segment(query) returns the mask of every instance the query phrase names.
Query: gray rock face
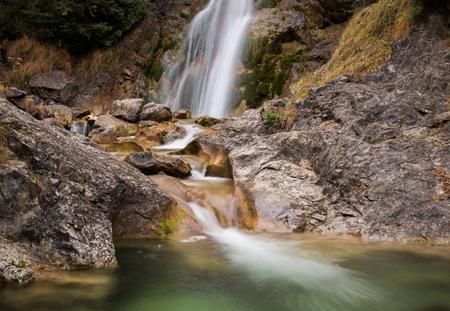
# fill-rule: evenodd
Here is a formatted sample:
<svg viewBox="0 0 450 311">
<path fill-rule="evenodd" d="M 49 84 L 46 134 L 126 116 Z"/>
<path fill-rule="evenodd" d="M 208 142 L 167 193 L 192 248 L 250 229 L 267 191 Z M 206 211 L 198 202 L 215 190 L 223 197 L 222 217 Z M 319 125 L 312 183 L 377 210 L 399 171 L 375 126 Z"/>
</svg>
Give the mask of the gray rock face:
<svg viewBox="0 0 450 311">
<path fill-rule="evenodd" d="M 150 175 L 154 175 L 163 172 L 170 176 L 179 177 L 186 177 L 190 175 L 191 169 L 188 163 L 179 158 L 175 156 L 167 156 L 155 155 L 149 152 L 141 152 L 139 153 L 132 153 L 126 157 L 125 162 L 129 163 L 140 170 L 145 174 Z"/>
<path fill-rule="evenodd" d="M 24 285 L 34 281 L 35 275 L 33 269 L 38 262 L 42 269 L 46 265 L 43 264 L 25 248 L 25 246 L 19 243 L 4 239 L 5 238 L 0 237 L 0 284 L 5 283 L 15 285 Z"/>
<path fill-rule="evenodd" d="M 59 102 L 65 103 L 69 103 L 73 97 L 74 85 L 74 79 L 68 76 L 65 72 L 61 71 L 52 71 L 49 72 L 38 74 L 32 77 L 29 83 L 30 89 L 31 87 L 33 93 L 38 96 L 45 99 L 50 99 Z"/>
<path fill-rule="evenodd" d="M 141 113 L 140 114 L 139 119 L 142 120 L 150 120 L 158 122 L 168 121 L 172 119 L 172 113 L 169 107 L 166 106 L 161 104 L 153 103 L 147 103 L 143 108 Z"/>
<path fill-rule="evenodd" d="M 144 101 L 141 99 L 128 99 L 124 100 L 120 100 L 114 101 L 110 110 L 110 113 L 114 116 L 121 119 L 132 122 L 137 122 L 139 118 L 139 115 L 144 104 Z"/>
<path fill-rule="evenodd" d="M 444 39 L 433 30 L 444 26 L 435 20 L 429 21 L 411 36 L 395 45 L 392 58 L 380 71 L 358 83 L 353 77 L 342 77 L 314 90 L 313 95 L 295 104 L 298 112 L 290 129 L 271 128 L 263 123 L 263 110 L 268 109 L 275 111 L 283 108 L 283 101 L 267 103 L 261 110 L 250 110 L 222 125 L 216 125 L 214 133 L 200 137 L 195 143 L 204 148 L 213 145 L 228 151 L 236 184 L 251 199 L 263 226 L 267 223 L 282 225 L 291 230 L 354 234 L 366 239 L 391 240 L 448 245 L 450 241 L 450 109 L 448 102 L 450 95 L 450 65 Z"/>
<path fill-rule="evenodd" d="M 26 113 L 21 111 L 5 100 L 0 100 L 0 125 L 3 145 L 1 150 L 7 150 L 7 158 L 0 163 L 0 237 L 24 243 L 30 253 L 34 253 L 43 261 L 59 267 L 67 268 L 82 267 L 102 267 L 114 265 L 116 261 L 113 243 L 113 233 L 119 235 L 131 233 L 151 234 L 164 211 L 171 208 L 174 202 L 160 191 L 151 180 L 129 165 L 116 159 L 92 145 L 88 139 L 71 133 L 37 120 Z"/>
<path fill-rule="evenodd" d="M 24 267 L 19 267 L 8 263 L 4 261 L 0 260 L 0 282 L 9 283 L 14 283 L 18 285 L 24 285 L 29 283 L 34 280 L 34 276 L 33 271 Z"/>
</svg>

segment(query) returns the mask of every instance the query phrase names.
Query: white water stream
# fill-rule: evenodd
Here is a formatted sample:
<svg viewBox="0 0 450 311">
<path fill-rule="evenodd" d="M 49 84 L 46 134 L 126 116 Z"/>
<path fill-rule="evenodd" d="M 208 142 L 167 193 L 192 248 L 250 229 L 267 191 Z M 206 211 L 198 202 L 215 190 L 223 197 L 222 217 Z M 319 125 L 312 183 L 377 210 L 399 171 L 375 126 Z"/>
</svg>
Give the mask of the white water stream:
<svg viewBox="0 0 450 311">
<path fill-rule="evenodd" d="M 301 292 L 306 290 L 312 293 L 309 303 L 318 304 L 319 309 L 320 299 L 326 299 L 333 302 L 337 305 L 344 304 L 356 304 L 373 296 L 372 290 L 350 271 L 335 264 L 324 260 L 319 256 L 300 251 L 294 244 L 282 240 L 264 237 L 260 235 L 244 233 L 235 227 L 226 227 L 219 219 L 219 214 L 227 219 L 226 224 L 239 223 L 234 219 L 236 206 L 233 202 L 232 194 L 228 194 L 228 198 L 218 202 L 214 209 L 208 208 L 195 201 L 186 201 L 186 197 L 180 197 L 178 193 L 173 192 L 174 197 L 184 206 L 203 229 L 203 233 L 223 247 L 225 254 L 236 267 L 243 270 L 258 283 L 264 281 L 272 282 L 278 285 L 284 284 Z M 200 158 L 190 156 L 184 160 L 189 161 L 193 170 L 192 177 L 182 181 L 186 186 L 203 191 L 210 191 L 209 196 L 215 197 L 219 196 L 220 183 L 224 186 L 230 183 L 230 179 L 211 177 L 206 177 L 204 167 Z M 187 130 L 186 138 L 160 147 L 161 151 L 169 149 L 173 151 L 176 145 L 181 151 L 202 130 L 186 124 L 182 126 Z M 192 243 L 200 241 L 207 237 L 195 235 L 180 241 L 186 243 Z M 165 190 L 171 192 L 172 186 L 165 183 Z M 205 185 L 215 183 L 215 189 Z"/>
<path fill-rule="evenodd" d="M 252 19 L 253 7 L 253 0 L 210 0 L 209 5 L 193 19 L 188 32 L 185 45 L 185 60 L 169 72 L 169 78 L 173 82 L 165 102 L 173 110 L 184 108 L 189 108 L 194 116 L 207 115 L 218 118 L 227 116 L 232 109 L 233 90 L 238 70 L 240 59 L 248 29 Z"/>
<path fill-rule="evenodd" d="M 319 293 L 338 304 L 342 301 L 356 303 L 369 295 L 368 288 L 348 271 L 336 265 L 298 251 L 283 241 L 264 238 L 258 235 L 247 234 L 233 227 L 227 227 L 223 224 L 237 224 L 235 213 L 239 201 L 234 195 L 234 190 L 218 200 L 220 184 L 230 183 L 230 179 L 220 179 L 205 176 L 205 166 L 199 158 L 184 156 L 190 163 L 193 170 L 192 177 L 182 181 L 188 188 L 210 193 L 199 197 L 206 197 L 213 198 L 208 202 L 218 203 L 213 207 L 202 206 L 202 201 L 190 200 L 188 196 L 174 190 L 176 185 L 166 181 L 164 185 L 166 190 L 173 193 L 177 200 L 190 211 L 193 217 L 203 229 L 205 234 L 222 246 L 226 255 L 239 269 L 243 269 L 258 281 L 270 280 L 277 284 L 287 283 L 301 291 L 306 290 Z M 208 6 L 195 17 L 190 26 L 186 40 L 186 59 L 168 74 L 172 82 L 172 87 L 166 98 L 166 104 L 174 110 L 188 107 L 194 115 L 207 115 L 221 118 L 231 113 L 232 95 L 245 38 L 252 18 L 253 0 L 210 0 Z M 202 130 L 190 124 L 180 124 L 187 132 L 186 137 L 153 149 L 158 152 L 183 150 Z M 181 242 L 196 242 L 202 240 L 205 236 L 193 236 Z M 211 183 L 217 184 L 211 189 Z"/>
</svg>

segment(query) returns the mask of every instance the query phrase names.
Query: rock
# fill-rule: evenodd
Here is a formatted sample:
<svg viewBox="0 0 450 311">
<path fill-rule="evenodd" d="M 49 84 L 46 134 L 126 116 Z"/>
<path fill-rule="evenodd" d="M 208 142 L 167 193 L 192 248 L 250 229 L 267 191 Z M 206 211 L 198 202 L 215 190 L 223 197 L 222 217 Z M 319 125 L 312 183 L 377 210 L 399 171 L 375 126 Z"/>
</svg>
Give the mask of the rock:
<svg viewBox="0 0 450 311">
<path fill-rule="evenodd" d="M 126 68 L 124 68 L 121 73 L 124 78 L 124 79 L 128 80 L 132 80 L 134 76 L 132 71 L 130 69 Z"/>
<path fill-rule="evenodd" d="M 143 106 L 144 102 L 142 99 L 127 99 L 125 100 L 120 100 L 114 101 L 110 110 L 111 114 L 116 117 L 130 122 L 137 122 L 139 118 L 139 115 Z"/>
<path fill-rule="evenodd" d="M 158 122 L 150 120 L 145 120 L 147 121 L 140 121 L 138 124 L 139 127 L 142 128 L 146 128 L 156 126 L 159 124 Z"/>
<path fill-rule="evenodd" d="M 0 100 L 0 127 L 6 130 L 2 132 L 3 140 L 11 155 L 0 163 L 1 202 L 0 215 L 0 239 L 6 238 L 17 243 L 21 243 L 28 254 L 38 255 L 45 264 L 62 268 L 99 267 L 114 266 L 116 262 L 113 240 L 113 233 L 118 236 L 126 234 L 156 234 L 157 224 L 161 221 L 163 214 L 172 208 L 175 202 L 160 191 L 152 181 L 137 170 L 96 147 L 87 139 L 37 120 L 5 100 Z M 0 246 L 0 256 L 4 250 Z"/>
<path fill-rule="evenodd" d="M 158 122 L 168 121 L 172 119 L 172 114 L 169 107 L 166 106 L 161 104 L 153 103 L 147 103 L 143 108 L 141 113 L 140 114 L 139 119 L 142 120 L 150 120 Z"/>
<path fill-rule="evenodd" d="M 111 115 L 108 114 L 104 115 L 98 116 L 93 125 L 93 128 L 100 128 L 104 130 L 109 129 L 113 129 L 119 127 L 130 127 L 135 126 L 135 125 L 119 119 Z"/>
<path fill-rule="evenodd" d="M 33 281 L 35 276 L 32 270 L 24 267 L 19 267 L 12 264 L 9 264 L 1 260 L 0 261 L 0 283 L 2 282 L 12 284 L 21 285 L 25 285 Z"/>
<path fill-rule="evenodd" d="M 173 118 L 176 119 L 183 120 L 187 119 L 191 119 L 192 117 L 192 115 L 190 111 L 186 109 L 181 109 L 173 113 Z"/>
<path fill-rule="evenodd" d="M 208 116 L 198 116 L 200 117 L 196 117 L 194 121 L 195 123 L 200 125 L 204 127 L 211 127 L 215 125 L 223 122 L 222 120 L 218 119 Z"/>
<path fill-rule="evenodd" d="M 74 78 L 70 77 L 63 71 L 52 71 L 50 72 L 42 73 L 32 76 L 30 80 L 29 85 L 33 93 L 44 99 L 48 99 L 68 104 L 74 96 L 73 92 L 74 90 Z"/>
<path fill-rule="evenodd" d="M 27 94 L 25 91 L 17 89 L 18 88 L 12 87 L 8 87 L 0 86 L 0 96 L 7 99 L 11 101 L 12 100 L 24 98 Z"/>
<path fill-rule="evenodd" d="M 184 137 L 185 133 L 184 129 L 171 122 L 164 122 L 162 123 L 150 124 L 150 126 L 139 126 L 138 130 L 136 134 L 135 141 L 146 150 L 151 148 L 168 142 L 172 140 Z M 149 122 L 147 121 L 140 121 L 143 122 Z"/>
<path fill-rule="evenodd" d="M 293 231 L 312 231 L 329 234 L 353 234 L 369 240 L 381 240 L 450 245 L 450 124 L 447 120 L 450 113 L 448 101 L 450 91 L 448 87 L 450 67 L 444 39 L 433 32 L 436 27 L 426 22 L 409 37 L 393 45 L 391 59 L 378 71 L 359 82 L 347 76 L 336 79 L 317 89 L 306 99 L 295 103 L 296 110 L 292 127 L 268 131 L 261 119 L 261 110 L 248 110 L 237 118 L 232 118 L 201 136 L 194 142 L 201 153 L 215 148 L 228 153 L 236 187 L 245 193 L 258 215 L 262 227 L 272 224 Z M 273 102 L 267 104 L 274 109 L 283 109 L 283 105 Z"/>
<path fill-rule="evenodd" d="M 154 175 L 163 172 L 168 175 L 176 177 L 186 177 L 190 175 L 191 169 L 188 163 L 178 157 L 174 156 L 167 156 L 155 155 L 149 152 L 132 153 L 126 157 L 125 162 L 129 163 L 140 170 L 145 174 L 150 175 Z"/>
<path fill-rule="evenodd" d="M 71 108 L 64 105 L 56 104 L 52 104 L 44 106 L 46 111 L 46 116 L 49 117 L 53 118 L 59 123 L 65 127 L 69 126 L 73 119 L 73 112 Z"/>
<path fill-rule="evenodd" d="M 73 115 L 74 119 L 82 119 L 87 117 L 91 115 L 91 111 L 88 109 L 77 108 L 72 110 L 73 111 Z"/>
</svg>

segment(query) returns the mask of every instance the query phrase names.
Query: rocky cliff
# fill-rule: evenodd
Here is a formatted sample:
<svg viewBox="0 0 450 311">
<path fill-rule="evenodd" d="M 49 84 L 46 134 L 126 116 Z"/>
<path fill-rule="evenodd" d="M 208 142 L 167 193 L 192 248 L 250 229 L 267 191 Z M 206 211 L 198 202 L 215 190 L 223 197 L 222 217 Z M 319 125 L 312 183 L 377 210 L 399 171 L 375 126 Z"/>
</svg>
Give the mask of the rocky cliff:
<svg viewBox="0 0 450 311">
<path fill-rule="evenodd" d="M 155 231 L 158 221 L 173 207 L 174 202 L 157 188 L 151 180 L 129 165 L 116 159 L 102 150 L 88 139 L 65 130 L 56 125 L 52 119 L 40 121 L 1 98 L 0 105 L 1 153 L 0 170 L 0 232 L 2 249 L 19 245 L 21 252 L 5 252 L 9 255 L 0 259 L 3 264 L 20 268 L 28 268 L 36 269 L 40 264 L 44 266 L 56 266 L 61 268 L 104 267 L 115 265 L 116 261 L 114 252 L 113 235 L 134 234 L 150 234 Z M 7 278 L 1 273 L 6 269 L 0 269 L 0 278 Z"/>
<path fill-rule="evenodd" d="M 446 16 L 435 13 L 427 15 L 408 37 L 393 44 L 391 57 L 378 71 L 361 80 L 351 76 L 343 76 L 311 90 L 307 99 L 293 102 L 287 99 L 268 102 L 259 110 L 248 110 L 242 115 L 214 128 L 214 132 L 199 138 L 195 143 L 197 149 L 219 148 L 228 152 L 235 182 L 249 197 L 259 217 L 261 228 L 272 228 L 272 224 L 296 231 L 312 231 L 335 234 L 346 233 L 377 240 L 391 240 L 448 245 L 450 234 L 450 131 L 450 107 L 448 29 Z"/>
</svg>

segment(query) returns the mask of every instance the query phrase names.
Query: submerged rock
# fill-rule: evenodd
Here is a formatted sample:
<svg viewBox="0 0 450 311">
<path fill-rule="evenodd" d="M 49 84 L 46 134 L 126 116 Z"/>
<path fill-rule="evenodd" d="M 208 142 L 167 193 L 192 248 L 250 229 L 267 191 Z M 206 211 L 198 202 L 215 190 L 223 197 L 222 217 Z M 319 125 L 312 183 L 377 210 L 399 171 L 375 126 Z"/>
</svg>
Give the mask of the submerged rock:
<svg viewBox="0 0 450 311">
<path fill-rule="evenodd" d="M 151 152 L 140 152 L 138 153 L 133 153 L 129 155 L 125 158 L 125 162 L 129 163 L 140 170 L 145 174 L 150 175 L 154 175 L 162 172 L 168 175 L 176 177 L 186 177 L 190 175 L 191 171 L 190 165 L 186 162 L 178 157 L 174 156 L 165 156 L 152 154 Z"/>
</svg>

